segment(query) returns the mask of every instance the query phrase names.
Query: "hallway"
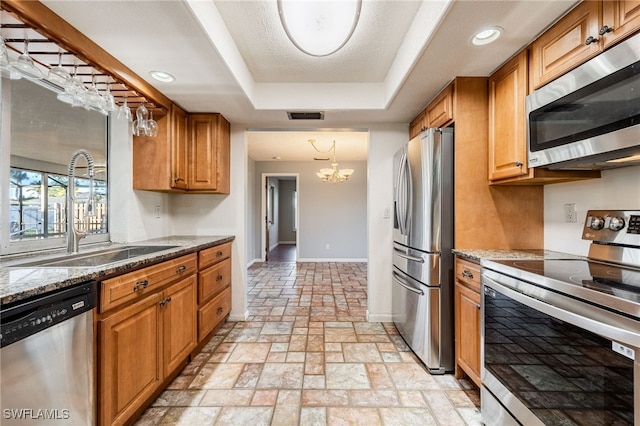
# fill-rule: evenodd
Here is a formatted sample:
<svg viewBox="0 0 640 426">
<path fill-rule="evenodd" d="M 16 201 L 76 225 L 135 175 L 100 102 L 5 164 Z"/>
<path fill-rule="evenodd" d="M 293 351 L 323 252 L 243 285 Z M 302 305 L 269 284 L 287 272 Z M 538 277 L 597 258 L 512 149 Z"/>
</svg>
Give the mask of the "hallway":
<svg viewBox="0 0 640 426">
<path fill-rule="evenodd" d="M 269 251 L 268 256 L 268 263 L 279 262 L 296 262 L 297 258 L 296 257 L 297 250 L 295 244 L 278 244 L 276 247 Z"/>
<path fill-rule="evenodd" d="M 367 263 L 287 263 L 256 263 L 249 268 L 249 318 L 246 322 L 228 323 L 219 330 L 202 353 L 193 360 L 143 415 L 136 425 L 377 425 L 480 425 L 478 392 L 466 381 L 457 381 L 452 375 L 431 376 L 410 351 L 391 323 L 370 323 L 365 321 L 367 296 Z"/>
</svg>

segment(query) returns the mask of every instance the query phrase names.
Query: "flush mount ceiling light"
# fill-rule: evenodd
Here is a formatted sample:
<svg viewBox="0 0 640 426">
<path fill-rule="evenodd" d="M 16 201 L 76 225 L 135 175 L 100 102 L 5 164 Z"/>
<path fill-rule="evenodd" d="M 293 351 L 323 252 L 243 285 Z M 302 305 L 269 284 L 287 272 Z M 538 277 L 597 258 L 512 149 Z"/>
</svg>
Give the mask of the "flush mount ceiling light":
<svg viewBox="0 0 640 426">
<path fill-rule="evenodd" d="M 344 46 L 352 36 L 358 21 L 362 4 L 361 0 L 324 1 L 320 0 L 313 1 L 277 0 L 278 11 L 282 25 L 288 37 L 297 48 L 308 55 L 319 57 L 327 56 L 336 52 Z"/>
<path fill-rule="evenodd" d="M 331 164 L 332 168 L 323 168 L 319 170 L 316 174 L 323 182 L 341 183 L 347 180 L 354 173 L 354 169 L 342 169 L 338 170 L 338 165 L 336 161 L 336 144 L 335 139 L 330 149 L 326 151 L 321 151 L 317 148 L 315 144 L 315 140 L 311 139 L 309 141 L 313 147 L 317 152 L 324 153 L 328 153 L 333 151 L 333 161 Z"/>
<path fill-rule="evenodd" d="M 472 39 L 472 43 L 479 46 L 484 45 L 491 43 L 496 40 L 502 35 L 503 29 L 497 25 L 493 27 L 489 28 L 476 33 Z"/>
<path fill-rule="evenodd" d="M 174 81 L 175 81 L 175 77 L 167 72 L 154 70 L 149 73 L 153 79 L 154 79 L 161 82 L 170 83 Z"/>
</svg>

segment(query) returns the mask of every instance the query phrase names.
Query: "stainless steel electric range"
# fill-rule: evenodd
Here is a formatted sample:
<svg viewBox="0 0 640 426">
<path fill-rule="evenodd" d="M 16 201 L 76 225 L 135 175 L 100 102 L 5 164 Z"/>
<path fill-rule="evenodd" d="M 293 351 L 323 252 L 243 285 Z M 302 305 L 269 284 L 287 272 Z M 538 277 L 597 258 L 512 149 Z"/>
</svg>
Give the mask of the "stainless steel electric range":
<svg viewBox="0 0 640 426">
<path fill-rule="evenodd" d="M 585 221 L 582 238 L 591 242 L 588 258 L 569 256 L 565 259 L 481 261 L 483 286 L 481 354 L 482 372 L 482 415 L 486 425 L 640 425 L 640 211 L 620 210 L 589 210 Z"/>
</svg>

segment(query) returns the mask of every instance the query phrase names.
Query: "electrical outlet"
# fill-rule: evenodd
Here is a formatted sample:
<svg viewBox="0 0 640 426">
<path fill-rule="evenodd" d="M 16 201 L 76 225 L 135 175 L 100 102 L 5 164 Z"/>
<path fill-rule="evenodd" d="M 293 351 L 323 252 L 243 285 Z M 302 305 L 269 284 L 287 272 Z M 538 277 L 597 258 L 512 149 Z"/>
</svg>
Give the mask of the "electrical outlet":
<svg viewBox="0 0 640 426">
<path fill-rule="evenodd" d="M 330 246 L 328 242 L 326 245 L 325 243 L 325 249 L 328 250 L 330 249 Z"/>
<path fill-rule="evenodd" d="M 577 217 L 576 208 L 574 203 L 569 203 L 571 204 L 565 204 L 564 207 L 564 212 L 565 222 L 570 223 L 576 223 L 577 221 Z"/>
<path fill-rule="evenodd" d="M 156 205 L 155 208 L 155 218 L 160 218 L 160 205 Z"/>
</svg>

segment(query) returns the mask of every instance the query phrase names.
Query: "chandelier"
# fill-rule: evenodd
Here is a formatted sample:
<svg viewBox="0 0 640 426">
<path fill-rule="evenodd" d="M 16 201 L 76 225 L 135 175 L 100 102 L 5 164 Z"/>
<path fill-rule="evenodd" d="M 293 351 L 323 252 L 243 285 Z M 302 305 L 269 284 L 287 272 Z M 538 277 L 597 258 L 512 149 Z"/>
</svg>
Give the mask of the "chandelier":
<svg viewBox="0 0 640 426">
<path fill-rule="evenodd" d="M 328 153 L 333 151 L 333 161 L 331 164 L 332 168 L 323 168 L 319 170 L 316 174 L 323 182 L 329 182 L 334 184 L 343 182 L 347 180 L 354 173 L 354 169 L 342 169 L 338 170 L 338 165 L 336 161 L 336 144 L 334 140 L 332 145 L 330 149 L 326 151 L 321 151 L 317 148 L 315 144 L 315 140 L 311 139 L 309 141 L 313 147 L 317 152 L 324 153 Z"/>
</svg>

